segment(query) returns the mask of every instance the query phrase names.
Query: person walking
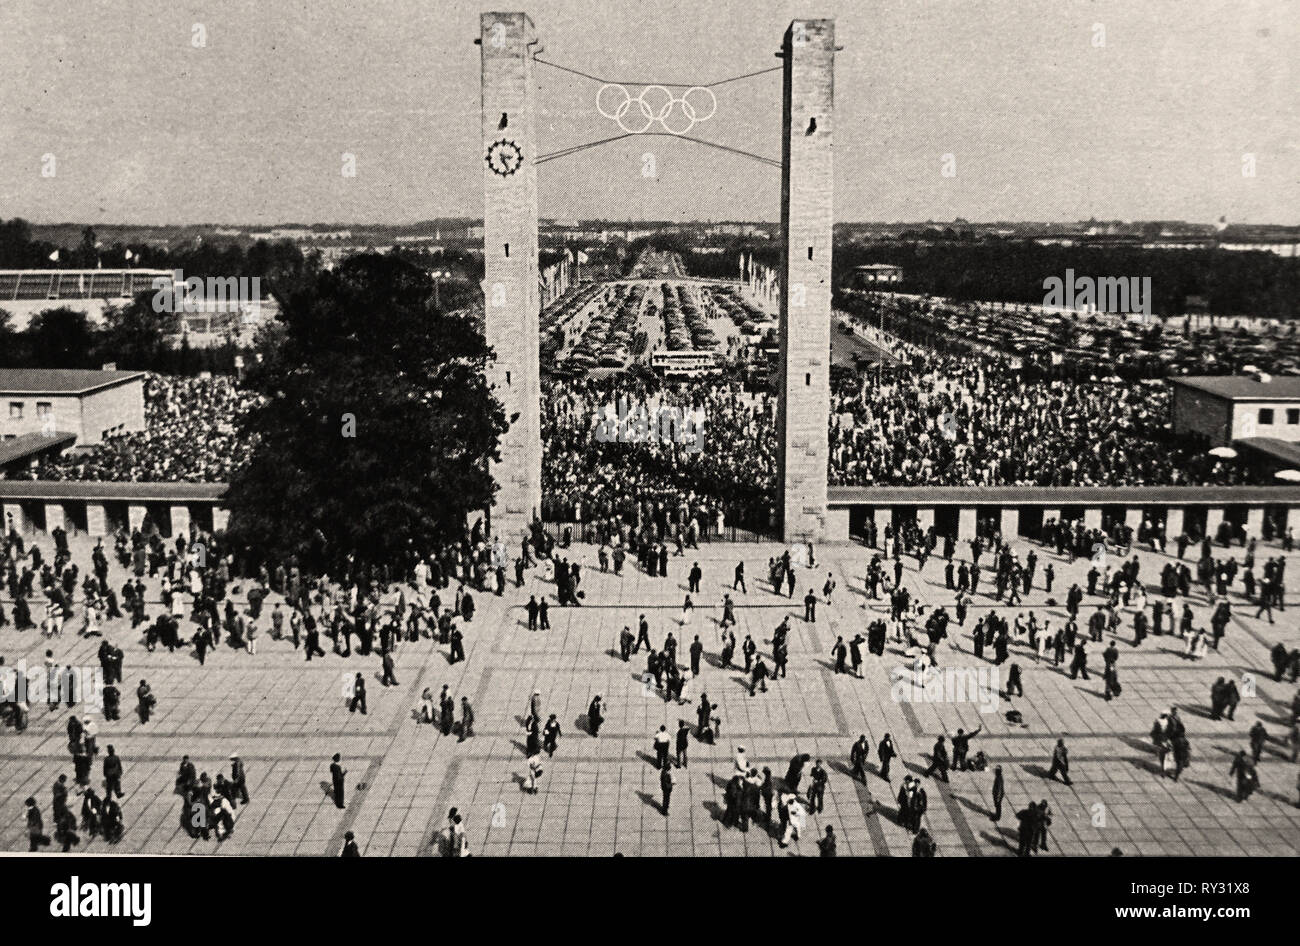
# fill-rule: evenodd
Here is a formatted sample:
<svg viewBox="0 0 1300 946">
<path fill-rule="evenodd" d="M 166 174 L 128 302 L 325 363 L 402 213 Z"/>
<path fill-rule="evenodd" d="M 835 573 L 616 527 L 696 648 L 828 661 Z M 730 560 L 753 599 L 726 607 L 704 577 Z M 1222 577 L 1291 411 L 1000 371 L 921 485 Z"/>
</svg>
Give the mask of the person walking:
<svg viewBox="0 0 1300 946">
<path fill-rule="evenodd" d="M 106 755 L 102 764 L 102 771 L 105 783 L 105 799 L 116 797 L 120 798 L 124 797 L 121 782 L 123 771 L 123 765 L 120 757 L 116 755 L 114 746 L 108 745 L 106 749 Z"/>
<path fill-rule="evenodd" d="M 1002 766 L 996 765 L 994 771 L 992 790 L 993 811 L 990 816 L 992 821 L 999 822 L 1002 815 L 1002 807 L 1005 796 L 1005 786 Z"/>
<path fill-rule="evenodd" d="M 1069 773 L 1068 751 L 1063 739 L 1059 739 L 1053 751 L 1051 766 L 1048 773 L 1048 779 L 1054 779 L 1059 771 L 1063 783 L 1068 786 L 1072 784 Z"/>
<path fill-rule="evenodd" d="M 866 784 L 866 764 L 870 750 L 866 734 L 862 734 L 852 746 L 850 752 L 851 774 L 853 778 Z"/>
<path fill-rule="evenodd" d="M 247 788 L 247 778 L 244 764 L 237 753 L 232 753 L 230 757 L 231 767 L 231 775 L 230 779 L 232 803 L 248 805 L 251 801 Z"/>
<path fill-rule="evenodd" d="M 656 755 L 656 767 L 662 769 L 668 764 L 671 739 L 667 731 L 666 725 L 661 725 L 658 731 L 653 738 L 653 744 Z"/>
<path fill-rule="evenodd" d="M 461 717 L 460 730 L 457 742 L 463 742 L 474 735 L 473 729 L 474 715 L 472 708 L 467 697 L 462 696 L 461 701 Z"/>
<path fill-rule="evenodd" d="M 926 776 L 932 776 L 937 772 L 939 776 L 944 782 L 948 782 L 949 758 L 944 736 L 940 735 L 934 745 L 931 755 L 931 764 L 924 774 Z"/>
<path fill-rule="evenodd" d="M 880 777 L 886 781 L 892 781 L 890 775 L 890 768 L 892 760 L 897 754 L 890 734 L 886 733 L 877 747 L 877 751 L 880 762 Z"/>
<path fill-rule="evenodd" d="M 337 808 L 341 809 L 345 808 L 345 786 L 344 779 L 348 771 L 341 766 L 341 757 L 340 753 L 335 753 L 332 758 L 330 769 L 333 799 Z"/>
<path fill-rule="evenodd" d="M 684 720 L 679 720 L 678 727 L 675 738 L 675 753 L 677 766 L 683 768 L 687 766 L 690 729 L 689 724 Z"/>
<path fill-rule="evenodd" d="M 26 801 L 26 823 L 29 840 L 29 852 L 36 852 L 41 847 L 51 845 L 51 839 L 45 834 L 44 829 L 43 819 L 35 798 L 29 797 Z"/>
</svg>

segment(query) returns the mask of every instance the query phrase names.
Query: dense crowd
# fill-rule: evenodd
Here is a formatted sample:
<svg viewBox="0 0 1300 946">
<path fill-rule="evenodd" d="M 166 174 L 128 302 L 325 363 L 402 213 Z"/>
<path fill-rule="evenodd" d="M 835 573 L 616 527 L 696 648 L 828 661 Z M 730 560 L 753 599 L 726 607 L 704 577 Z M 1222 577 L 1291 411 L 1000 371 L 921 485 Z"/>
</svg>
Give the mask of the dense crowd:
<svg viewBox="0 0 1300 946">
<path fill-rule="evenodd" d="M 543 487 L 545 520 L 588 522 L 619 515 L 632 522 L 644 521 L 645 509 L 685 509 L 704 529 L 719 530 L 727 524 L 756 528 L 767 528 L 776 466 L 775 399 L 765 394 L 751 394 L 727 384 L 698 385 L 686 390 L 667 388 L 657 391 L 624 376 L 600 380 L 552 381 L 545 386 L 543 401 Z M 684 422 L 673 427 L 668 417 Z"/>
<path fill-rule="evenodd" d="M 1115 384 L 1094 381 L 1030 380 L 1000 359 L 970 354 L 940 354 L 899 342 L 903 362 L 837 377 L 829 422 L 829 482 L 834 485 L 971 485 L 1102 486 L 1231 484 L 1250 481 L 1251 472 L 1174 436 L 1169 426 L 1171 393 L 1163 383 Z M 713 380 L 663 386 L 626 375 L 597 379 L 548 379 L 543 395 L 544 519 L 586 522 L 616 514 L 633 518 L 643 504 L 691 507 L 708 524 L 717 520 L 761 531 L 771 526 L 777 467 L 776 396 Z M 186 378 L 148 375 L 145 387 L 146 430 L 107 438 L 102 444 L 41 460 L 15 477 L 52 480 L 225 482 L 248 457 L 252 445 L 237 435 L 238 422 L 258 398 L 227 377 Z M 688 429 L 666 436 L 661 413 L 692 422 Z M 601 436 L 602 411 L 622 425 L 610 436 Z"/>
<path fill-rule="evenodd" d="M 144 385 L 145 430 L 106 438 L 101 444 L 43 460 L 14 478 L 49 480 L 81 480 L 151 482 L 228 482 L 234 470 L 247 459 L 252 445 L 237 435 L 238 420 L 256 403 L 257 395 L 238 387 L 232 378 L 224 376 L 192 378 L 148 374 Z"/>
<path fill-rule="evenodd" d="M 1093 382 L 1025 381 L 1018 372 L 1000 361 L 972 356 L 936 356 L 914 351 L 910 363 L 860 374 L 840 382 L 832 394 L 830 483 L 844 485 L 968 485 L 1107 486 L 1241 483 L 1246 474 L 1235 464 L 1222 462 L 1174 436 L 1169 428 L 1170 394 L 1163 382 L 1123 385 Z"/>
</svg>

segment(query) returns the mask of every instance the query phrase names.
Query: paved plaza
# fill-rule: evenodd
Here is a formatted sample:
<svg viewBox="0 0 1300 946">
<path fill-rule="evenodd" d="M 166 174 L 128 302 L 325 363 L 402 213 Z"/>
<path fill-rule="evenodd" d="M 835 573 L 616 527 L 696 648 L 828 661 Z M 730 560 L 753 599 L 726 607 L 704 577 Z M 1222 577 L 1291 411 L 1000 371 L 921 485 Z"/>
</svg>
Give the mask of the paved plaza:
<svg viewBox="0 0 1300 946">
<path fill-rule="evenodd" d="M 471 851 L 481 855 L 814 855 L 826 825 L 834 825 L 841 855 L 910 855 L 912 838 L 895 820 L 901 775 L 923 773 L 937 735 L 983 727 L 970 749 L 988 754 L 988 772 L 952 772 L 950 785 L 925 779 L 930 800 L 925 822 L 943 856 L 1010 856 L 1016 848 L 1015 810 L 1045 798 L 1052 809 L 1051 855 L 1286 855 L 1300 849 L 1295 766 L 1287 738 L 1294 684 L 1273 682 L 1268 651 L 1278 639 L 1295 648 L 1300 608 L 1277 613 L 1272 626 L 1234 593 L 1234 615 L 1219 651 L 1193 662 L 1177 637 L 1159 635 L 1133 648 L 1131 614 L 1125 613 L 1120 637 L 1122 698 L 1104 701 L 1099 646 L 1091 647 L 1091 681 L 1075 680 L 1017 644 L 1010 659 L 1023 668 L 1025 696 L 982 713 L 978 702 L 896 702 L 890 678 L 909 662 L 891 636 L 883 659 L 866 655 L 863 679 L 836 673 L 830 653 L 837 635 L 851 636 L 888 611 L 887 600 L 867 601 L 862 580 L 871 552 L 859 545 L 820 547 L 815 568 L 802 568 L 794 600 L 775 596 L 765 580 L 768 559 L 783 550 L 774 544 L 712 544 L 671 560 L 668 578 L 649 578 L 628 565 L 622 577 L 599 573 L 593 545 L 555 551 L 583 563 L 584 607 L 555 607 L 549 567 L 531 570 L 526 588 L 475 596 L 480 609 L 464 629 L 467 661 L 449 666 L 446 647 L 429 640 L 400 644 L 396 656 L 397 687 L 381 687 L 378 656 L 313 659 L 263 631 L 256 656 L 220 645 L 201 668 L 191 650 L 148 653 L 126 619 L 110 623 L 107 634 L 126 650 L 121 721 L 98 720 L 100 754 L 111 743 L 125 762 L 125 836 L 116 847 L 83 837 L 80 852 L 335 855 L 350 829 L 366 856 L 437 854 L 449 807 L 463 812 Z M 760 822 L 746 832 L 721 826 L 724 789 L 742 744 L 752 765 L 769 766 L 778 780 L 796 752 L 823 759 L 830 777 L 824 812 L 809 815 L 801 840 L 784 851 Z M 51 831 L 50 788 L 60 772 L 73 776 L 66 735 L 67 709 L 35 705 L 27 731 L 0 730 L 0 850 L 26 851 L 23 799 L 36 796 Z M 187 753 L 200 771 L 228 773 L 232 751 L 245 761 L 252 804 L 238 807 L 234 835 L 225 842 L 192 840 L 182 826 L 182 804 L 173 787 L 180 757 Z M 752 698 L 744 672 L 718 668 L 720 602 L 743 558 L 749 593 L 736 593 L 739 642 L 751 634 L 763 654 L 780 619 L 791 614 L 789 675 Z M 618 656 L 618 634 L 645 613 L 657 648 L 672 629 L 682 663 L 695 633 L 706 646 L 705 666 L 677 706 L 646 685 L 644 651 L 625 664 Z M 659 726 L 693 722 L 702 688 L 719 707 L 721 737 L 712 747 L 693 738 L 665 819 L 651 741 Z M 63 636 L 47 642 L 37 630 L 0 629 L 0 650 L 9 665 L 41 666 L 47 646 L 61 663 L 97 669 L 98 638 L 79 639 L 80 611 Z M 535 688 L 564 731 L 535 796 L 522 792 L 524 716 Z M 1061 626 L 1066 589 L 1089 568 L 1032 544 L 1040 558 L 1036 587 L 1021 606 Z M 421 691 L 445 685 L 475 708 L 475 736 L 462 742 L 416 720 Z M 1187 727 L 1193 761 L 1178 783 L 1161 774 L 1149 735 L 1155 717 L 1177 705 Z M 1236 803 L 1228 766 L 1257 718 L 1271 734 L 1259 767 L 1261 788 L 1246 803 Z M 941 667 L 993 667 L 973 657 L 969 629 L 994 601 L 983 593 L 938 650 Z M 927 605 L 954 605 L 936 556 L 919 576 L 909 556 L 904 581 Z M 1210 721 L 1208 689 L 1219 675 L 1236 679 L 1245 696 L 1233 721 Z M 816 624 L 804 623 L 802 597 L 810 586 L 820 591 L 829 569 L 838 586 L 832 607 L 819 603 Z M 849 777 L 849 746 L 864 732 L 874 748 L 865 786 Z M 552 596 L 549 631 L 528 632 L 524 606 L 529 594 Z M 690 624 L 679 626 L 691 562 L 699 560 L 706 577 Z M 891 784 L 877 777 L 874 746 L 887 731 L 899 749 Z M 1073 786 L 1045 778 L 1056 738 L 1067 739 Z M 346 808 L 336 809 L 329 792 L 329 761 L 337 751 L 348 771 Z M 134 687 L 146 677 L 159 700 L 154 717 L 143 726 L 134 712 Z M 348 685 L 358 669 L 368 678 L 369 714 L 348 713 Z M 993 764 L 1005 771 L 1007 799 L 1000 825 L 989 817 Z M 597 739 L 586 732 L 586 707 L 597 692 L 604 696 L 606 721 Z M 1166 557 L 1142 552 L 1142 575 L 1150 594 Z M 1050 560 L 1057 573 L 1051 608 L 1042 587 L 1042 568 Z M 1209 624 L 1205 600 L 1195 588 L 1191 598 L 1199 626 Z M 1093 596 L 1080 609 L 1082 632 L 1101 597 Z M 75 562 L 88 567 L 88 545 L 74 543 Z M 119 588 L 126 574 L 114 561 L 109 583 Z M 1023 713 L 1023 724 L 1007 722 L 1010 705 Z M 1259 562 L 1279 550 L 1260 545 Z M 1022 559 L 1032 543 L 1016 540 Z"/>
</svg>

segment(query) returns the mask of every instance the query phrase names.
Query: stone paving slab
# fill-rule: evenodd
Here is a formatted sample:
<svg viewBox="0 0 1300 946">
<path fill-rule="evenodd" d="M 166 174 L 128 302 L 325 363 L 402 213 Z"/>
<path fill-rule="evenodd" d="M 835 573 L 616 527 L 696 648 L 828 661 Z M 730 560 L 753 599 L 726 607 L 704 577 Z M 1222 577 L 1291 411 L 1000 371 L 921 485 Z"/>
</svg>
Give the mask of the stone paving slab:
<svg viewBox="0 0 1300 946">
<path fill-rule="evenodd" d="M 261 635 L 257 656 L 218 647 L 202 668 L 188 651 L 148 653 L 124 620 L 105 629 L 126 651 L 122 720 L 99 722 L 99 746 L 113 744 L 124 760 L 126 835 L 116 847 L 85 839 L 79 851 L 333 855 L 350 829 L 366 855 L 435 855 L 450 806 L 465 813 L 470 847 L 483 855 L 613 855 L 766 856 L 811 855 L 826 825 L 835 826 L 841 855 L 910 854 L 911 836 L 895 823 L 899 773 L 923 774 L 936 736 L 983 726 L 971 747 L 1003 767 L 1008 797 L 1000 824 L 989 818 L 990 773 L 953 773 L 949 786 L 929 780 L 927 824 L 943 856 L 1006 856 L 1015 850 L 1015 811 L 1030 800 L 1047 799 L 1053 812 L 1050 854 L 1246 855 L 1293 855 L 1300 847 L 1295 764 L 1285 736 L 1295 684 L 1273 682 L 1267 650 L 1276 640 L 1300 644 L 1300 610 L 1278 611 L 1271 626 L 1234 594 L 1235 615 L 1220 650 L 1190 661 L 1175 636 L 1152 637 L 1133 649 L 1128 614 L 1119 638 L 1122 699 L 1104 701 L 1096 647 L 1091 681 L 1077 680 L 1016 644 L 1010 658 L 1024 670 L 1023 726 L 1005 720 L 1006 701 L 987 714 L 974 702 L 898 702 L 890 678 L 909 662 L 891 640 L 882 659 L 867 655 L 863 679 L 835 673 L 829 654 L 836 635 L 850 636 L 887 611 L 887 602 L 868 600 L 862 582 L 871 551 L 855 544 L 819 548 L 817 568 L 801 569 L 795 601 L 772 594 L 759 578 L 780 548 L 769 544 L 713 544 L 672 560 L 668 578 L 599 573 L 592 546 L 562 551 L 583 564 L 584 607 L 551 609 L 551 629 L 529 633 L 523 614 L 528 595 L 554 592 L 546 570 L 534 569 L 524 589 L 476 596 L 480 611 L 465 629 L 467 661 L 449 666 L 445 648 L 430 641 L 403 643 L 395 655 L 399 687 L 381 687 L 378 658 L 325 656 L 308 662 L 289 643 Z M 720 826 L 723 792 L 737 744 L 778 778 L 797 751 L 823 759 L 831 776 L 823 812 L 809 815 L 801 841 L 783 851 L 761 823 L 744 832 Z M 68 709 L 36 706 L 27 732 L 0 731 L 0 850 L 26 851 L 22 799 L 35 795 L 50 827 L 50 788 L 59 773 L 72 774 L 65 733 Z M 226 770 L 232 750 L 246 761 L 252 804 L 238 808 L 234 835 L 224 842 L 193 840 L 183 831 L 172 781 L 182 753 L 211 774 Z M 752 698 L 743 672 L 718 668 L 720 602 L 740 559 L 745 561 L 750 591 L 736 594 L 739 642 L 749 633 L 766 653 L 773 628 L 791 614 L 789 676 Z M 646 613 L 657 646 L 671 629 L 683 660 L 696 633 L 707 651 L 701 678 L 687 682 L 684 706 L 667 702 L 645 683 L 644 652 L 625 664 L 616 653 L 619 631 Z M 693 720 L 701 689 L 720 707 L 722 738 L 712 747 L 693 740 L 665 819 L 650 739 L 659 726 Z M 523 793 L 523 716 L 534 688 L 565 733 L 534 797 Z M 62 663 L 95 668 L 98 640 L 76 637 L 77 620 L 58 638 L 0 629 L 0 655 L 38 667 L 48 646 Z M 969 631 L 982 612 L 1033 610 L 1059 627 L 1066 615 L 1040 588 L 1011 610 L 982 594 L 938 654 L 943 667 L 990 668 L 973 657 Z M 420 691 L 445 685 L 474 704 L 477 734 L 462 743 L 414 720 Z M 1178 705 L 1192 744 L 1192 766 L 1177 783 L 1160 775 L 1147 734 L 1156 715 Z M 1262 789 L 1243 805 L 1235 802 L 1227 769 L 1257 718 L 1272 736 L 1259 767 Z M 888 731 L 900 751 L 891 785 L 872 772 L 864 786 L 849 778 L 848 748 L 860 732 L 876 743 Z M 1208 688 L 1217 675 L 1254 678 L 1258 696 L 1244 699 L 1233 722 L 1208 719 Z M 937 559 L 919 573 L 907 558 L 904 582 L 929 605 L 953 605 Z M 816 624 L 802 622 L 802 593 L 822 584 L 829 569 L 838 584 L 833 606 L 819 605 Z M 1033 546 L 1057 571 L 1057 601 L 1090 567 Z M 347 808 L 333 807 L 327 764 L 336 751 L 349 769 Z M 1072 786 L 1045 779 L 1055 738 L 1070 745 Z M 686 573 L 697 560 L 706 574 L 690 624 L 681 625 Z M 134 684 L 147 677 L 160 703 L 148 725 L 134 717 Z M 348 714 L 346 686 L 358 670 L 368 677 L 369 714 Z M 607 720 L 597 739 L 585 732 L 586 706 L 596 692 L 604 696 Z M 1167 557 L 1140 551 L 1144 579 L 1156 576 Z M 1195 589 L 1190 599 L 1199 624 L 1208 623 L 1208 604 Z M 126 575 L 115 564 L 110 579 L 118 587 Z M 84 568 L 89 547 L 73 545 Z M 1085 619 L 1100 596 L 1081 607 Z"/>
</svg>

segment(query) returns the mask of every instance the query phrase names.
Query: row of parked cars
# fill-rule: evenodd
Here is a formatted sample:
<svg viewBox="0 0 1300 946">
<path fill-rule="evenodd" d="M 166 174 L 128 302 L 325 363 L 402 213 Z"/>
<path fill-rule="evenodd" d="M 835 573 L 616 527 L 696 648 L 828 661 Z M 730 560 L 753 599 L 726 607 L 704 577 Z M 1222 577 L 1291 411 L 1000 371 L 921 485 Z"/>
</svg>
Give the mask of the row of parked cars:
<svg viewBox="0 0 1300 946">
<path fill-rule="evenodd" d="M 709 294 L 709 298 L 718 311 L 727 316 L 743 334 L 755 336 L 763 335 L 772 319 L 768 314 L 743 297 L 737 289 L 729 286 L 714 286 L 704 290 Z"/>
<path fill-rule="evenodd" d="M 662 311 L 667 349 L 674 351 L 684 351 L 691 350 L 710 351 L 719 349 L 719 341 L 710 326 L 708 317 L 699 307 L 696 296 L 681 284 L 673 285 L 664 282 L 660 287 L 663 303 Z"/>
<path fill-rule="evenodd" d="M 645 285 L 622 285 L 608 287 L 606 297 L 587 325 L 582 337 L 570 353 L 566 361 L 571 367 L 586 369 L 595 367 L 610 368 L 625 368 L 630 360 L 638 335 L 637 325 L 646 292 Z M 640 341 L 643 349 L 645 340 L 642 334 Z"/>
</svg>

